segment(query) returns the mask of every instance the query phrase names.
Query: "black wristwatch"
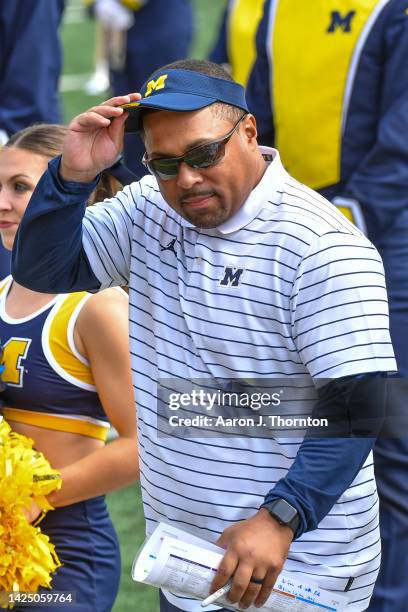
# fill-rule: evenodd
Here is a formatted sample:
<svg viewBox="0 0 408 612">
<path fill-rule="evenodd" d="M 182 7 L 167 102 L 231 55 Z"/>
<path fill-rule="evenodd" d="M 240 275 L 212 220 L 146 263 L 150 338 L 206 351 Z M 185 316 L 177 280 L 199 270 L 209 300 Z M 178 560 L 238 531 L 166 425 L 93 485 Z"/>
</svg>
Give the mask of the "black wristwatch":
<svg viewBox="0 0 408 612">
<path fill-rule="evenodd" d="M 268 503 L 265 503 L 262 507 L 266 508 L 269 512 L 281 525 L 285 525 L 291 528 L 295 535 L 300 524 L 300 518 L 297 510 L 290 504 L 286 500 L 282 499 L 276 499 Z"/>
</svg>

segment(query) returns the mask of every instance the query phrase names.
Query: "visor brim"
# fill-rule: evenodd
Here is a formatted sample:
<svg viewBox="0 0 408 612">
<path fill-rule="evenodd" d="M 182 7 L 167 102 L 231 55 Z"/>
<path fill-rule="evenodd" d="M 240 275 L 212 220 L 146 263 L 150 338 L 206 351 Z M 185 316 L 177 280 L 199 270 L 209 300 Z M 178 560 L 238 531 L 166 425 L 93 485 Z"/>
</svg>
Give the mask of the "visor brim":
<svg viewBox="0 0 408 612">
<path fill-rule="evenodd" d="M 198 95 L 181 93 L 171 93 L 167 92 L 160 94 L 155 94 L 150 98 L 144 98 L 140 101 L 124 105 L 122 106 L 129 114 L 125 124 L 125 132 L 128 133 L 140 131 L 140 115 L 143 110 L 148 109 L 165 110 L 175 112 L 187 112 L 202 109 L 216 102 L 216 98 Z"/>
</svg>

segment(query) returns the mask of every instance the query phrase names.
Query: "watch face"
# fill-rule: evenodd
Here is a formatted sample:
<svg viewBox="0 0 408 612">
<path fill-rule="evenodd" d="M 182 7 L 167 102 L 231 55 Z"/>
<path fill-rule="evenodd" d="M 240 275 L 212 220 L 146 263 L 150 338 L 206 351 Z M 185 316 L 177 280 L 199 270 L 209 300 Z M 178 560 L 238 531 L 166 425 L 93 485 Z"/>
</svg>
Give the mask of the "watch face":
<svg viewBox="0 0 408 612">
<path fill-rule="evenodd" d="M 284 500 L 278 500 L 274 502 L 270 505 L 271 511 L 277 516 L 282 523 L 290 523 L 297 515 L 297 510 L 290 505 L 289 503 Z"/>
<path fill-rule="evenodd" d="M 296 534 L 300 524 L 300 518 L 297 510 L 289 503 L 283 499 L 276 499 L 264 505 L 270 513 L 279 523 L 288 527 Z"/>
</svg>

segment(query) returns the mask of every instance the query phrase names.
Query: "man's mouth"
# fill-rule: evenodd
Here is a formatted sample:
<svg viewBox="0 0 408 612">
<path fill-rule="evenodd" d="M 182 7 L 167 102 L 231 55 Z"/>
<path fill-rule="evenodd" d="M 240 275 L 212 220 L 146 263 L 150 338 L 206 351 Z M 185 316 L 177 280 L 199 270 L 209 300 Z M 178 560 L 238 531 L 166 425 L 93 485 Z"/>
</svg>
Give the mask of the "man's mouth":
<svg viewBox="0 0 408 612">
<path fill-rule="evenodd" d="M 211 199 L 215 196 L 215 192 L 208 192 L 206 193 L 197 194 L 188 196 L 181 199 L 181 203 L 183 207 L 193 208 L 195 209 L 204 207 L 208 205 Z"/>
</svg>

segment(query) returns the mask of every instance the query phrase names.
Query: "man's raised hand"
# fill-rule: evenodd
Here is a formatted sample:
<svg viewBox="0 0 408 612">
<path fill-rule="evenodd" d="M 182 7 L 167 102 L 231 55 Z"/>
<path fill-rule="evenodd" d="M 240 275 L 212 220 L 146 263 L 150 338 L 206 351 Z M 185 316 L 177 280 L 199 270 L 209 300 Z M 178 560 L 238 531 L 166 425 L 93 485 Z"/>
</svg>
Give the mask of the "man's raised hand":
<svg viewBox="0 0 408 612">
<path fill-rule="evenodd" d="M 113 164 L 123 149 L 124 125 L 128 113 L 122 109 L 120 105 L 139 100 L 141 96 L 137 93 L 132 93 L 127 95 L 114 97 L 98 105 L 75 117 L 68 126 L 68 131 L 65 138 L 60 169 L 62 178 L 69 181 L 88 182 L 92 181 L 99 173 Z"/>
</svg>

